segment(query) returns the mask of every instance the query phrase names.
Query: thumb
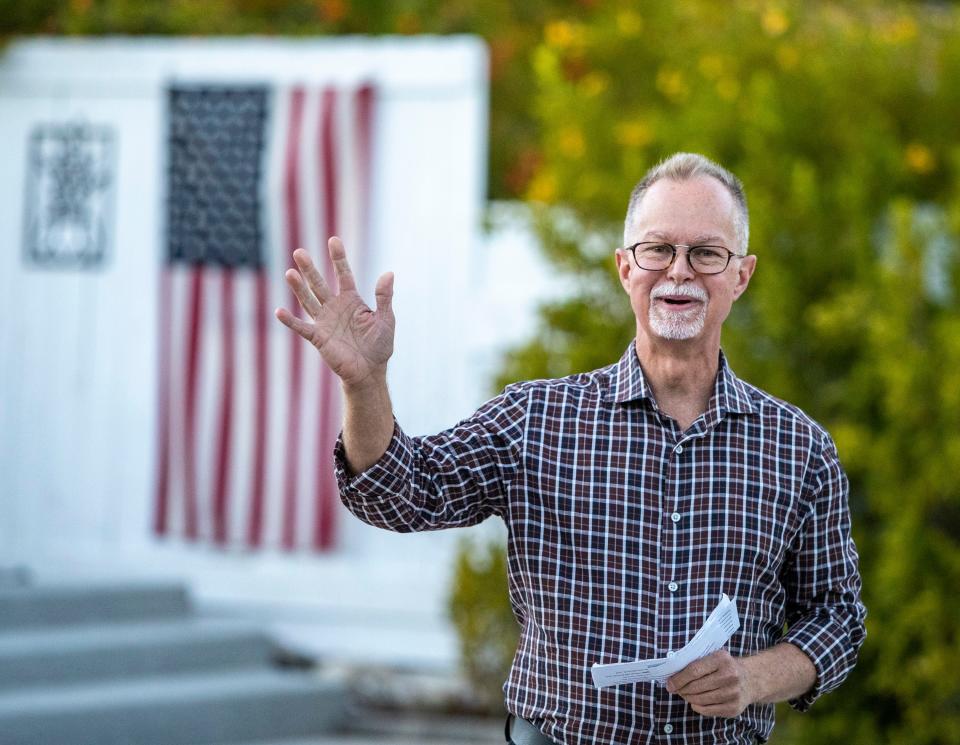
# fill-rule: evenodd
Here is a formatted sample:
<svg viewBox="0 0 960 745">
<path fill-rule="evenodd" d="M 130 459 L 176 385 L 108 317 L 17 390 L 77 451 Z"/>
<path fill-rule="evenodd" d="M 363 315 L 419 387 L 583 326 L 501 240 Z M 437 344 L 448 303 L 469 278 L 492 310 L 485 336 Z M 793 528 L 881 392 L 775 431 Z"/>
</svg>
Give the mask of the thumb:
<svg viewBox="0 0 960 745">
<path fill-rule="evenodd" d="M 381 313 L 390 313 L 392 310 L 392 303 L 394 279 L 394 273 L 388 272 L 379 277 L 376 284 L 375 293 L 377 311 Z"/>
</svg>

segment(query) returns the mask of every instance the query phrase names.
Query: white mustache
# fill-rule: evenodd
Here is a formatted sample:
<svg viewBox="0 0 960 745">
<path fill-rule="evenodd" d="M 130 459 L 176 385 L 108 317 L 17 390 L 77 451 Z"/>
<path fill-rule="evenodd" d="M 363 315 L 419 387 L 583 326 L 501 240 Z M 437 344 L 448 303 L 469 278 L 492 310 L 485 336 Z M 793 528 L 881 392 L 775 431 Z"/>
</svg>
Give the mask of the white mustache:
<svg viewBox="0 0 960 745">
<path fill-rule="evenodd" d="M 666 296 L 681 296 L 690 297 L 697 300 L 705 302 L 708 300 L 708 295 L 704 289 L 694 285 L 679 285 L 671 283 L 666 283 L 655 287 L 651 292 L 651 298 L 654 299 Z"/>
</svg>

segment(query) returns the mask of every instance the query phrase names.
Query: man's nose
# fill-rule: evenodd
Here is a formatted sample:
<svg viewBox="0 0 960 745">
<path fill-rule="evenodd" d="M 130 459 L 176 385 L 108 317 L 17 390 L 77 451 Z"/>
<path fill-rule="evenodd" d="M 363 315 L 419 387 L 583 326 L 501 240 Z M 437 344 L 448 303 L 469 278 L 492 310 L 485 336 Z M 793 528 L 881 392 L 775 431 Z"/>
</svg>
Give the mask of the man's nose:
<svg viewBox="0 0 960 745">
<path fill-rule="evenodd" d="M 684 281 L 689 281 L 696 277 L 696 273 L 692 268 L 689 258 L 689 247 L 677 247 L 675 256 L 671 264 L 667 270 L 667 276 L 676 283 L 678 284 Z"/>
</svg>

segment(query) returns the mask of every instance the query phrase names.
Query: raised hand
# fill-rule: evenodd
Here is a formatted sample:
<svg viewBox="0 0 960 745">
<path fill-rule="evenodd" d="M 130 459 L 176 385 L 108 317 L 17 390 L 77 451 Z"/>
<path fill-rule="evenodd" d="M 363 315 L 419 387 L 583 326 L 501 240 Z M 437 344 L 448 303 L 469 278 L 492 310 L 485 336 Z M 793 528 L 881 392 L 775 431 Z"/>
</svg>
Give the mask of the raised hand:
<svg viewBox="0 0 960 745">
<path fill-rule="evenodd" d="M 295 294 L 308 319 L 300 319 L 284 308 L 278 308 L 275 313 L 278 320 L 315 346 L 325 362 L 342 381 L 346 389 L 359 389 L 371 384 L 380 384 L 384 381 L 387 363 L 393 351 L 395 320 L 391 305 L 393 290 L 393 273 L 386 273 L 379 278 L 376 285 L 376 310 L 369 308 L 357 291 L 354 277 L 348 262 L 342 241 L 337 236 L 328 240 L 328 249 L 337 278 L 338 292 L 334 292 L 314 265 L 306 251 L 298 248 L 292 255 L 299 271 L 291 268 L 285 274 L 285 280 Z"/>
</svg>

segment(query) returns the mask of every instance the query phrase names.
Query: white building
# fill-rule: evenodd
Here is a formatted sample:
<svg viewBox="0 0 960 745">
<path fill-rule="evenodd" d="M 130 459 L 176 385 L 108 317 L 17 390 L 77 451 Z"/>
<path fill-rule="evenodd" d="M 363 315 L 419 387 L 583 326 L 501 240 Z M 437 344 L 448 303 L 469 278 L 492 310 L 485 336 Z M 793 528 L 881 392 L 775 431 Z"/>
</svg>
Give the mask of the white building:
<svg viewBox="0 0 960 745">
<path fill-rule="evenodd" d="M 444 613 L 456 533 L 397 535 L 367 527 L 338 506 L 336 547 L 329 552 L 246 549 L 153 535 L 157 487 L 160 291 L 167 238 L 168 88 L 177 84 L 354 85 L 369 81 L 376 89 L 368 258 L 362 289 L 371 301 L 373 278 L 386 269 L 395 270 L 398 329 L 390 376 L 397 418 L 412 435 L 440 430 L 468 414 L 490 394 L 489 383 L 499 352 L 531 331 L 534 302 L 546 285 L 519 218 L 502 206 L 493 216 L 500 229 L 485 237 L 480 227 L 485 202 L 487 85 L 485 48 L 473 37 L 416 39 L 228 40 L 38 40 L 13 43 L 0 55 L 0 132 L 4 167 L 0 176 L 0 503 L 0 566 L 24 565 L 40 580 L 160 578 L 185 580 L 201 608 L 234 611 L 266 620 L 286 640 L 329 658 L 450 666 L 456 661 L 456 642 Z M 103 232 L 81 238 L 69 230 L 43 243 L 43 210 L 56 210 L 57 189 L 76 187 L 37 156 L 50 132 L 70 124 L 87 127 L 85 152 L 97 164 L 72 176 L 90 178 L 84 210 Z M 502 528 L 492 523 L 472 530 L 490 536 Z M 320 228 L 305 240 L 321 242 Z"/>
</svg>

